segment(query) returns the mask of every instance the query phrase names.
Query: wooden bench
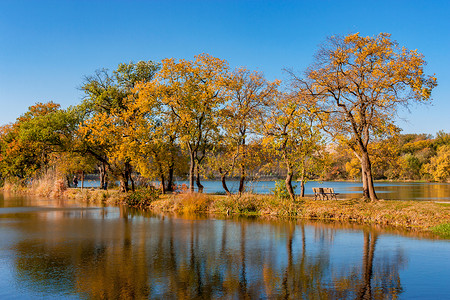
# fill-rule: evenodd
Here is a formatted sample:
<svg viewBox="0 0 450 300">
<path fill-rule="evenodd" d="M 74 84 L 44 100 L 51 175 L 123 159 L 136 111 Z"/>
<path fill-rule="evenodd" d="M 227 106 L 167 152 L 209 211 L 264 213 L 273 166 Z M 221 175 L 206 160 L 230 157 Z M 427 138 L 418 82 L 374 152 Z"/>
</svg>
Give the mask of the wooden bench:
<svg viewBox="0 0 450 300">
<path fill-rule="evenodd" d="M 314 200 L 318 200 L 317 199 L 321 200 L 330 199 L 332 200 L 334 196 L 335 201 L 336 199 L 337 201 L 337 195 L 339 195 L 339 193 L 335 193 L 333 188 L 312 188 L 314 193 Z"/>
<path fill-rule="evenodd" d="M 318 200 L 324 200 L 326 196 L 324 192 L 324 189 L 322 188 L 312 188 L 314 193 L 314 200 L 320 199 Z"/>
<path fill-rule="evenodd" d="M 337 201 L 337 195 L 339 195 L 339 193 L 335 193 L 333 188 L 323 188 L 324 190 L 324 192 L 327 196 L 327 200 L 329 195 L 331 200 L 332 200 L 334 196 L 335 201 L 336 199 Z"/>
</svg>

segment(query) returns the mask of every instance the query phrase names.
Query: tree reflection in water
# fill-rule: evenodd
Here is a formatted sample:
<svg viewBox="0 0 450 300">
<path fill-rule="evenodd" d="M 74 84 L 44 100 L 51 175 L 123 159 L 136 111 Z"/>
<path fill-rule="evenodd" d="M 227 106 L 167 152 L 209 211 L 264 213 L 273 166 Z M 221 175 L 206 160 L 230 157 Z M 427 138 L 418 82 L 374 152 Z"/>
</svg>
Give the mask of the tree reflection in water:
<svg viewBox="0 0 450 300">
<path fill-rule="evenodd" d="M 375 299 L 396 298 L 402 291 L 399 272 L 405 261 L 401 253 L 386 253 L 377 256 L 376 245 L 381 236 L 375 231 L 365 230 L 359 235 L 354 231 L 355 245 L 360 245 L 362 252 L 362 262 L 352 257 L 334 261 L 333 252 L 335 237 L 339 232 L 330 225 L 307 226 L 290 222 L 266 223 L 247 220 L 217 220 L 179 219 L 168 217 L 130 217 L 127 211 L 120 211 L 120 218 L 103 220 L 94 224 L 96 228 L 68 226 L 61 222 L 61 227 L 50 239 L 24 240 L 15 246 L 17 279 L 19 283 L 37 291 L 71 294 L 92 298 L 210 299 L 219 297 L 246 299 L 262 298 L 311 299 Z M 86 238 L 68 238 L 66 234 L 68 230 L 81 230 L 80 234 Z M 22 227 L 23 231 L 34 231 L 33 227 Z"/>
</svg>

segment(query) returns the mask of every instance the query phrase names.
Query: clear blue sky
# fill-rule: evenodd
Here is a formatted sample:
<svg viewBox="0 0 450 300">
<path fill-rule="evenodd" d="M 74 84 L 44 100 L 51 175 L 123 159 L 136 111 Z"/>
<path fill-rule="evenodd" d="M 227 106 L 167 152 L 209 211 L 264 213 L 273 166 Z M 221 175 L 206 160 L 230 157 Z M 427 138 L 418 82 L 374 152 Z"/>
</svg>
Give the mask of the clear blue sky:
<svg viewBox="0 0 450 300">
<path fill-rule="evenodd" d="M 426 72 L 437 76 L 439 85 L 433 92 L 433 106 L 412 106 L 411 113 L 403 111 L 400 116 L 408 121 L 399 120 L 398 125 L 404 129 L 404 133 L 435 133 L 439 130 L 450 131 L 450 1 L 445 0 L 437 1 L 374 1 L 282 1 L 225 1 L 99 1 L 87 0 L 67 1 L 63 0 L 45 1 L 0 0 L 0 125 L 12 122 L 30 106 L 37 102 L 53 101 L 65 107 L 78 104 L 83 94 L 78 90 L 84 75 L 93 74 L 96 69 L 103 68 L 115 69 L 120 62 L 147 60 L 158 61 L 167 57 L 192 59 L 194 55 L 205 52 L 228 61 L 232 67 L 243 66 L 261 71 L 270 79 L 284 79 L 283 68 L 292 68 L 301 72 L 311 63 L 317 47 L 327 36 L 359 32 L 364 36 L 387 32 L 403 46 L 423 53 L 427 62 Z"/>
</svg>

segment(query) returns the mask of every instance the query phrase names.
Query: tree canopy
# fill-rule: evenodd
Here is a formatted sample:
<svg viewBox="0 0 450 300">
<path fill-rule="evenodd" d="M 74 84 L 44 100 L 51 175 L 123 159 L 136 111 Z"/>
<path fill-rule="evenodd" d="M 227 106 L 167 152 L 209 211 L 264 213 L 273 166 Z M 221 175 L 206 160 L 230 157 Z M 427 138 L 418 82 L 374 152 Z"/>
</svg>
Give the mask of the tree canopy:
<svg viewBox="0 0 450 300">
<path fill-rule="evenodd" d="M 347 145 L 361 162 L 364 195 L 373 200 L 377 199 L 373 184 L 372 168 L 368 150 L 369 144 L 373 138 L 393 134 L 397 129 L 394 123 L 396 113 L 399 105 L 407 106 L 415 102 L 425 102 L 431 100 L 431 91 L 437 84 L 436 77 L 424 75 L 425 59 L 417 50 L 409 50 L 400 46 L 394 41 L 390 39 L 390 34 L 382 33 L 374 37 L 363 37 L 359 33 L 345 36 L 333 36 L 320 46 L 315 58 L 315 62 L 306 72 L 306 79 L 294 78 L 298 88 L 307 89 L 321 107 L 320 114 L 324 129 L 338 141 Z"/>
</svg>

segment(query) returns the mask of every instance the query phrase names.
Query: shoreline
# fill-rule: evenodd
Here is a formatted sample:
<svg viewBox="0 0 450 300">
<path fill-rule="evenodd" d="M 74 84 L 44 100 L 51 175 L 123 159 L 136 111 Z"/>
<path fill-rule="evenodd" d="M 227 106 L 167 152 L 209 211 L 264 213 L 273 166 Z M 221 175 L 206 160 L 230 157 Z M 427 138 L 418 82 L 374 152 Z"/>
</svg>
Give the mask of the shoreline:
<svg viewBox="0 0 450 300">
<path fill-rule="evenodd" d="M 66 188 L 54 184 L 45 189 L 24 187 L 0 190 L 6 193 L 39 196 L 49 198 L 65 198 L 82 202 L 103 205 L 124 205 L 145 211 L 157 213 L 194 214 L 214 214 L 218 215 L 284 219 L 285 218 L 311 220 L 345 222 L 351 224 L 390 226 L 401 229 L 433 233 L 443 238 L 450 239 L 450 203 L 429 201 L 399 200 L 379 200 L 375 202 L 366 202 L 357 197 L 343 200 L 315 200 L 311 197 L 297 198 L 295 202 L 288 199 L 279 198 L 269 194 L 253 194 L 247 193 L 240 196 L 236 195 L 231 196 L 212 194 L 184 193 L 160 195 L 158 190 L 151 188 L 139 188 L 135 192 L 119 193 L 117 189 L 102 190 L 97 188 Z"/>
<path fill-rule="evenodd" d="M 310 197 L 300 198 L 294 202 L 288 199 L 281 199 L 271 195 L 248 194 L 227 196 L 223 195 L 188 193 L 159 195 L 147 198 L 146 191 L 138 191 L 134 193 L 120 194 L 117 190 L 79 189 L 68 189 L 60 196 L 96 204 L 123 205 L 145 211 L 157 213 L 167 213 L 191 215 L 196 214 L 208 214 L 264 218 L 268 217 L 278 219 L 288 218 L 296 219 L 345 222 L 350 224 L 373 225 L 386 226 L 416 231 L 431 232 L 443 238 L 450 239 L 450 204 L 430 201 L 421 201 L 379 200 L 375 202 L 367 202 L 357 198 L 342 200 L 314 200 Z"/>
</svg>

